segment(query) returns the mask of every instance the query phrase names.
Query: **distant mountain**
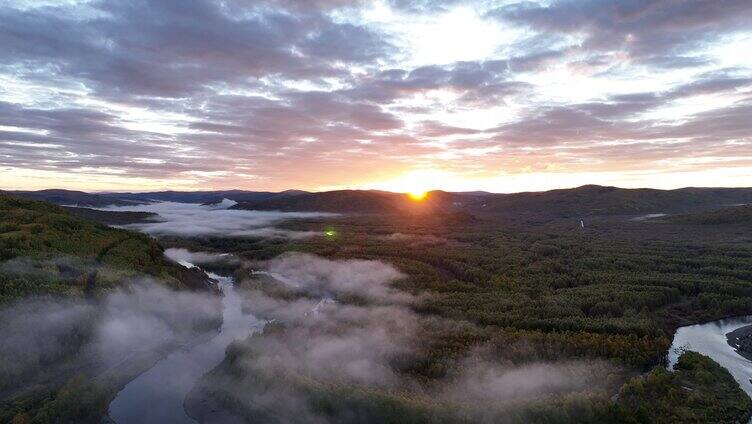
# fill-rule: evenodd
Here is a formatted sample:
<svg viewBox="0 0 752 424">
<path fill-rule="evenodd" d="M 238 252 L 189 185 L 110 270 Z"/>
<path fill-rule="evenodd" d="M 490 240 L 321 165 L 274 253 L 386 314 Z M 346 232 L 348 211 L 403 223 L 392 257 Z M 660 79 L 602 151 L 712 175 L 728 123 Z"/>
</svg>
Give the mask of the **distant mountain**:
<svg viewBox="0 0 752 424">
<path fill-rule="evenodd" d="M 240 202 L 232 208 L 237 209 L 260 210 L 295 211 L 312 211 L 344 213 L 393 214 L 397 213 L 402 214 L 406 213 L 415 214 L 442 211 L 455 211 L 478 201 L 478 195 L 467 195 L 436 191 L 428 193 L 425 199 L 420 201 L 411 200 L 406 194 L 372 190 L 338 190 L 334 191 L 307 193 L 299 193 L 287 196 L 279 196 L 251 201 Z"/>
<path fill-rule="evenodd" d="M 107 194 L 94 194 L 78 191 L 55 189 L 32 191 L 0 191 L 0 194 L 9 194 L 34 200 L 50 202 L 59 205 L 67 205 L 89 207 L 102 207 L 110 205 L 126 205 L 133 204 L 134 202 Z"/>
<path fill-rule="evenodd" d="M 294 211 L 353 212 L 388 213 L 400 210 L 400 196 L 393 193 L 374 191 L 350 190 L 333 191 L 312 193 L 300 193 L 296 195 L 244 201 L 232 207 L 236 209 L 265 210 Z"/>
<path fill-rule="evenodd" d="M 710 210 L 733 204 L 752 203 L 752 189 L 742 188 L 689 188 L 674 190 L 640 189 L 629 189 L 592 185 L 577 188 L 509 194 L 498 194 L 482 192 L 454 192 L 434 191 L 429 193 L 424 201 L 416 202 L 403 194 L 379 191 L 347 190 L 302 194 L 287 198 L 273 197 L 238 203 L 234 208 L 245 209 L 292 211 L 317 211 L 347 213 L 414 213 L 444 211 L 460 211 L 523 218 L 568 218 L 599 215 L 633 215 L 655 213 L 677 213 Z"/>
<path fill-rule="evenodd" d="M 252 210 L 307 211 L 345 213 L 392 214 L 454 213 L 483 214 L 525 219 L 543 219 L 572 218 L 601 215 L 633 215 L 666 213 L 671 214 L 707 211 L 733 205 L 752 203 L 752 188 L 686 188 L 674 190 L 632 189 L 593 185 L 587 185 L 578 188 L 508 194 L 481 192 L 457 192 L 431 191 L 423 201 L 412 200 L 405 194 L 374 190 L 341 190 L 322 192 L 290 190 L 277 193 L 238 190 L 186 192 L 170 191 L 135 193 L 106 193 L 94 194 L 63 190 L 45 190 L 34 192 L 12 192 L 25 197 L 52 202 L 57 204 L 99 207 L 113 204 L 119 205 L 157 201 L 168 201 L 190 203 L 215 204 L 226 198 L 239 203 L 232 208 Z"/>
<path fill-rule="evenodd" d="M 90 220 L 105 225 L 127 225 L 152 220 L 159 216 L 155 213 L 147 212 L 117 211 L 103 210 L 80 207 L 72 207 L 62 206 L 64 210 L 74 216 L 81 218 Z"/>
<path fill-rule="evenodd" d="M 554 190 L 543 192 L 531 192 L 489 196 L 474 204 L 470 207 L 486 212 L 511 216 L 552 217 L 566 218 L 599 215 L 631 215 L 655 213 L 675 213 L 692 212 L 715 209 L 734 204 L 752 203 L 752 188 L 686 188 L 674 190 L 642 189 L 629 189 L 592 185 L 587 185 L 578 188 Z"/>
<path fill-rule="evenodd" d="M 148 192 L 120 193 L 107 193 L 106 196 L 113 198 L 124 200 L 129 200 L 139 202 L 162 201 L 185 203 L 202 203 L 211 204 L 220 202 L 225 198 L 239 202 L 239 201 L 263 199 L 278 194 L 271 192 L 260 192 L 237 190 L 227 190 L 225 191 L 170 191 Z"/>
<path fill-rule="evenodd" d="M 686 224 L 709 225 L 752 225 L 752 205 L 742 205 L 738 206 L 733 206 L 711 211 L 696 213 L 674 215 L 662 218 L 665 221 Z"/>
<path fill-rule="evenodd" d="M 169 191 L 147 192 L 125 192 L 121 193 L 109 192 L 96 194 L 69 190 L 50 189 L 37 191 L 0 191 L 2 193 L 18 196 L 34 200 L 46 201 L 58 205 L 88 207 L 103 207 L 112 205 L 123 206 L 146 203 L 156 201 L 164 201 L 186 203 L 217 204 L 226 198 L 236 202 L 265 200 L 275 198 L 283 198 L 308 193 L 300 190 L 289 190 L 278 193 L 274 192 L 235 190 L 205 191 Z"/>
</svg>

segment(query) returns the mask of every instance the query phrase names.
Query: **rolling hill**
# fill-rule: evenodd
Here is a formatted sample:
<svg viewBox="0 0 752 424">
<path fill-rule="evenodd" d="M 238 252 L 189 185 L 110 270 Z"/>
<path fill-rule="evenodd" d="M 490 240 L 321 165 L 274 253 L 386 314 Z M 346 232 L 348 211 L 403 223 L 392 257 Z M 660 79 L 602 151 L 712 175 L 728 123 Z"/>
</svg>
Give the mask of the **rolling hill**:
<svg viewBox="0 0 752 424">
<path fill-rule="evenodd" d="M 159 201 L 185 203 L 201 203 L 210 204 L 217 203 L 226 198 L 237 202 L 279 199 L 308 193 L 300 190 L 288 190 L 280 192 L 233 190 L 203 191 L 177 191 L 89 193 L 78 191 L 57 189 L 34 191 L 0 191 L 0 194 L 13 195 L 30 199 L 49 202 L 59 205 L 95 208 L 113 205 L 124 206 Z"/>
<path fill-rule="evenodd" d="M 245 209 L 292 211 L 319 211 L 345 213 L 408 213 L 465 211 L 473 214 L 498 215 L 508 217 L 553 219 L 600 215 L 635 215 L 653 213 L 680 213 L 705 211 L 735 204 L 752 203 L 752 189 L 700 188 L 688 188 L 675 190 L 633 189 L 589 185 L 576 188 L 511 194 L 469 193 L 455 193 L 440 191 L 431 191 L 423 202 L 415 202 L 402 194 L 378 191 L 345 190 L 304 194 L 282 198 L 270 198 L 238 203 L 234 208 Z"/>
<path fill-rule="evenodd" d="M 604 215 L 635 215 L 657 213 L 695 213 L 736 205 L 752 203 L 752 188 L 685 188 L 673 190 L 633 189 L 593 185 L 587 185 L 578 188 L 508 194 L 480 192 L 457 192 L 431 191 L 424 200 L 416 202 L 404 194 L 374 190 L 342 190 L 319 192 L 292 190 L 277 193 L 236 190 L 184 192 L 171 191 L 136 193 L 107 193 L 97 194 L 60 190 L 46 190 L 34 192 L 13 192 L 21 196 L 63 205 L 76 204 L 80 206 L 96 207 L 160 201 L 212 204 L 226 198 L 239 203 L 232 208 L 251 210 L 308 211 L 372 214 L 413 214 L 466 212 L 472 214 L 518 218 L 557 219 Z"/>
<path fill-rule="evenodd" d="M 118 198 L 118 197 L 105 194 L 94 194 L 78 191 L 54 189 L 49 190 L 29 191 L 0 191 L 0 194 L 11 195 L 30 199 L 34 200 L 43 201 L 59 205 L 66 205 L 88 207 L 102 207 L 110 205 L 126 205 L 133 204 L 134 202 Z"/>
<path fill-rule="evenodd" d="M 567 218 L 598 215 L 632 215 L 654 213 L 680 213 L 716 209 L 725 206 L 752 202 L 752 189 L 744 188 L 687 188 L 672 190 L 642 189 L 629 189 L 592 185 L 582 187 L 541 192 L 530 192 L 496 196 L 484 199 L 481 208 L 486 212 L 508 215 L 518 215 L 558 217 Z"/>
<path fill-rule="evenodd" d="M 738 206 L 733 206 L 716 210 L 704 212 L 687 214 L 681 214 L 662 218 L 665 221 L 684 224 L 709 225 L 752 225 L 752 205 L 742 205 Z"/>
<path fill-rule="evenodd" d="M 206 287 L 207 279 L 203 273 L 174 264 L 164 257 L 162 248 L 148 235 L 126 230 L 111 228 L 89 220 L 73 216 L 61 207 L 44 202 L 30 200 L 12 196 L 0 195 L 0 273 L 0 301 L 32 294 L 94 294 L 118 285 L 130 278 L 142 276 L 152 276 L 155 280 L 176 288 L 202 289 Z"/>
</svg>

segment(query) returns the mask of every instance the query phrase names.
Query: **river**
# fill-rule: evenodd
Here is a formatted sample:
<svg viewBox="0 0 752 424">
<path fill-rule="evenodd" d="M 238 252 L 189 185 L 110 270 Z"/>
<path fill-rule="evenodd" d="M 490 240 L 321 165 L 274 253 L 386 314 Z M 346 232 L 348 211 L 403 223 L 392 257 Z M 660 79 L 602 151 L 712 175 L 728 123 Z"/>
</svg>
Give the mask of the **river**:
<svg viewBox="0 0 752 424">
<path fill-rule="evenodd" d="M 209 273 L 210 278 L 216 279 L 224 294 L 222 301 L 223 321 L 219 333 L 207 342 L 171 353 L 126 385 L 110 404 L 109 415 L 117 424 L 188 423 L 196 423 L 184 410 L 185 397 L 200 377 L 218 365 L 224 359 L 226 347 L 233 341 L 247 336 L 262 329 L 265 322 L 242 312 L 240 296 L 235 292 L 232 278 Z M 680 327 L 676 332 L 668 356 L 669 369 L 673 368 L 683 350 L 692 350 L 710 357 L 729 371 L 745 392 L 752 397 L 752 362 L 738 354 L 727 342 L 726 334 L 752 323 L 752 315 L 714 321 L 702 324 Z M 269 275 L 277 280 L 295 287 L 295 283 L 272 273 L 258 272 Z M 190 263 L 179 261 L 183 265 L 193 267 Z"/>
<path fill-rule="evenodd" d="M 215 367 L 224 359 L 226 347 L 233 341 L 247 336 L 263 327 L 264 322 L 251 315 L 243 314 L 241 307 L 241 299 L 235 291 L 232 278 L 209 273 L 210 278 L 216 279 L 224 294 L 222 301 L 223 319 L 219 333 L 207 342 L 171 353 L 126 385 L 116 396 L 109 406 L 109 417 L 119 424 L 197 423 L 185 413 L 184 399 L 199 378 Z M 188 263 L 182 264 L 188 266 L 194 266 Z"/>
<path fill-rule="evenodd" d="M 682 349 L 695 351 L 704 355 L 708 356 L 728 370 L 744 391 L 752 397 L 752 362 L 738 354 L 727 342 L 726 334 L 742 327 L 752 324 L 752 316 L 739 317 L 724 319 L 707 323 L 681 327 L 676 331 L 672 345 L 668 353 L 669 368 L 673 369 L 681 353 Z"/>
</svg>

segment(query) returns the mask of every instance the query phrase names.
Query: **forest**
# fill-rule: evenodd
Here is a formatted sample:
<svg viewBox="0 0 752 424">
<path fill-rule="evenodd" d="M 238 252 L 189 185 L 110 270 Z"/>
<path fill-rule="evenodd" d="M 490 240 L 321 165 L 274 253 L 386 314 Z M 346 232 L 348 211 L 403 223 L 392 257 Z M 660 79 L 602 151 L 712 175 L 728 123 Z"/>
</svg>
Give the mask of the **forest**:
<svg viewBox="0 0 752 424">
<path fill-rule="evenodd" d="M 634 220 L 620 215 L 588 219 L 584 229 L 578 219 L 511 220 L 488 214 L 457 220 L 452 215 L 384 217 L 369 215 L 337 219 L 298 221 L 285 224 L 286 229 L 320 231 L 322 236 L 300 241 L 205 238 L 201 240 L 164 240 L 184 246 L 234 253 L 249 261 L 265 261 L 290 250 L 311 253 L 332 259 L 374 259 L 393 264 L 408 277 L 394 283 L 399 290 L 418 296 L 421 300 L 410 306 L 423 317 L 439 317 L 455 324 L 437 325 L 429 319 L 421 321 L 419 336 L 421 347 L 409 361 L 397 360 L 400 373 L 420 382 L 422 389 L 397 395 L 388 391 L 371 395 L 388 396 L 384 407 L 397 417 L 406 417 L 405 407 L 417 414 L 414 422 L 433 422 L 441 412 L 432 407 L 415 405 L 422 391 L 449 378 L 461 358 L 479 347 L 489 351 L 495 362 L 519 365 L 539 361 L 560 361 L 568 359 L 604 360 L 615 366 L 611 383 L 600 392 L 534 403 L 517 411 L 519 422 L 740 422 L 747 416 L 749 400 L 728 374 L 707 358 L 685 354 L 676 373 L 665 371 L 666 354 L 677 326 L 752 313 L 752 251 L 745 223 L 723 221 L 711 226 L 700 218 Z M 302 376 L 310 401 L 332 420 L 338 410 L 349 410 L 365 402 L 354 399 L 345 401 L 342 393 L 361 393 L 353 388 L 324 388 Z M 238 343 L 239 355 L 229 357 L 209 380 L 241 375 L 233 365 L 232 357 L 254 357 L 253 344 Z M 261 289 L 271 296 L 285 298 L 292 296 L 278 287 L 250 279 L 240 270 L 235 274 L 252 294 Z M 224 405 L 249 407 L 229 392 Z M 708 408 L 702 397 L 712 395 L 717 409 Z M 681 396 L 682 387 L 692 387 L 694 397 Z M 375 422 L 388 422 L 383 415 L 367 415 Z M 724 391 L 710 384 L 710 376 L 725 387 Z M 247 417 L 256 417 L 258 410 L 243 410 Z M 478 418 L 447 416 L 449 421 Z M 618 393 L 617 402 L 607 401 Z M 509 409 L 499 416 L 510 417 Z M 341 302 L 360 301 L 342 298 Z"/>
<path fill-rule="evenodd" d="M 113 228 L 85 219 L 73 216 L 60 206 L 0 194 L 0 304 L 0 327 L 5 341 L 0 348 L 0 422 L 27 423 L 100 423 L 107 410 L 107 405 L 119 386 L 156 360 L 145 356 L 133 362 L 132 367 L 125 361 L 127 350 L 109 357 L 88 351 L 97 336 L 95 325 L 103 321 L 128 317 L 114 317 L 106 296 L 118 289 L 124 289 L 145 279 L 172 289 L 203 292 L 207 290 L 207 276 L 197 269 L 189 270 L 166 259 L 161 246 L 152 238 L 141 233 Z M 203 316 L 199 312 L 190 330 L 208 331 L 217 327 L 219 318 L 214 312 Z M 46 319 L 55 320 L 52 333 L 32 322 L 17 322 L 29 318 L 20 311 L 42 322 Z M 106 373 L 104 364 L 123 360 L 120 371 Z M 15 345 L 25 334 L 32 334 L 34 346 Z M 164 293 L 152 290 L 147 296 Z M 167 345 L 176 341 L 164 340 Z"/>
<path fill-rule="evenodd" d="M 240 260 L 206 265 L 207 270 L 234 275 L 248 311 L 261 296 L 282 302 L 312 301 L 316 295 L 288 288 L 253 273 L 269 262 L 296 252 L 339 263 L 355 260 L 373 261 L 394 267 L 401 275 L 388 288 L 409 297 L 406 303 L 391 307 L 389 301 L 342 293 L 333 299 L 345 308 L 369 311 L 395 307 L 411 324 L 406 340 L 412 349 L 385 353 L 383 365 L 395 381 L 386 386 L 330 379 L 291 369 L 248 369 L 248 359 L 264 357 L 266 345 L 283 342 L 302 331 L 298 321 L 269 323 L 263 332 L 232 344 L 223 363 L 203 378 L 190 395 L 252 420 L 295 421 L 248 400 L 248 393 L 281 391 L 303 400 L 312 416 L 332 422 L 378 422 L 723 423 L 745 421 L 752 404 L 726 370 L 704 356 L 687 351 L 672 372 L 666 369 L 666 355 L 674 330 L 681 325 L 752 313 L 752 253 L 745 221 L 703 218 L 715 214 L 702 211 L 644 220 L 621 215 L 595 216 L 584 219 L 525 217 L 514 219 L 493 213 L 379 214 L 347 214 L 336 217 L 299 219 L 278 224 L 281 229 L 320 234 L 306 238 L 150 236 L 90 221 L 125 222 L 151 217 L 80 211 L 77 217 L 53 204 L 0 196 L 0 240 L 2 301 L 10 305 L 35 296 L 91 299 L 92 303 L 136 276 L 148 276 L 181 291 L 205 288 L 205 274 L 196 270 L 190 271 L 167 260 L 162 253 L 167 246 L 205 252 L 230 253 Z M 51 367 L 62 371 L 54 380 L 34 372 L 22 378 L 43 383 L 20 391 L 8 384 L 16 377 L 10 368 L 3 371 L 1 422 L 99 422 L 122 374 L 104 382 L 70 367 L 59 368 L 91 338 L 91 328 L 72 328 L 73 340 L 59 356 L 40 358 L 37 371 Z M 537 369 L 586 383 L 510 402 L 471 401 L 446 392 L 473 370 L 473 361 L 495 369 Z M 343 327 L 306 329 L 314 339 L 342 335 Z M 18 272 L 26 266 L 35 272 Z"/>
</svg>

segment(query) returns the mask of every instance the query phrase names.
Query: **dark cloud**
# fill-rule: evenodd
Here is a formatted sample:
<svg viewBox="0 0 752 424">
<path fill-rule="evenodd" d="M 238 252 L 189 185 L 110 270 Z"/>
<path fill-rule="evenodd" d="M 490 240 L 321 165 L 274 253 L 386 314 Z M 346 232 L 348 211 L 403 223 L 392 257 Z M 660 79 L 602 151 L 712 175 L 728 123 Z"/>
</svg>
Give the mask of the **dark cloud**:
<svg viewBox="0 0 752 424">
<path fill-rule="evenodd" d="M 354 86 L 341 92 L 350 98 L 380 103 L 389 103 L 398 99 L 433 90 L 442 89 L 454 91 L 460 95 L 458 102 L 467 105 L 485 105 L 503 102 L 504 96 L 518 94 L 531 88 L 530 84 L 512 80 L 510 69 L 510 61 L 502 60 L 493 61 L 459 62 L 446 66 L 431 65 L 419 67 L 411 70 L 393 69 L 382 71 L 375 75 L 359 79 Z"/>
<path fill-rule="evenodd" d="M 22 60 L 31 68 L 43 65 L 51 65 L 59 72 L 82 79 L 103 94 L 120 97 L 134 94 L 173 97 L 183 97 L 215 83 L 241 83 L 268 75 L 283 75 L 295 78 L 314 78 L 342 74 L 330 62 L 360 62 L 377 58 L 388 51 L 389 45 L 369 29 L 348 24 L 338 24 L 314 10 L 299 14 L 286 13 L 283 9 L 264 7 L 263 3 L 235 2 L 228 6 L 221 2 L 202 0 L 179 1 L 167 0 L 154 2 L 142 1 L 100 0 L 79 16 L 60 8 L 41 8 L 24 11 L 6 8 L 0 15 L 4 24 L 0 31 L 0 51 L 7 62 L 17 63 Z"/>
<path fill-rule="evenodd" d="M 724 68 L 705 48 L 721 45 L 726 37 L 752 29 L 749 3 L 740 0 L 706 1 L 556 1 L 547 5 L 528 1 L 487 10 L 489 5 L 453 0 L 435 2 L 392 0 L 387 3 L 394 13 L 423 23 L 461 6 L 477 10 L 481 18 L 507 29 L 524 29 L 480 59 L 440 64 L 410 62 L 411 41 L 403 38 L 389 25 L 367 24 L 359 18 L 373 5 L 362 0 L 235 0 L 223 1 L 201 0 L 98 0 L 86 3 L 23 8 L 11 6 L 0 9 L 0 78 L 12 87 L 0 93 L 0 166 L 163 179 L 206 179 L 234 185 L 251 180 L 280 185 L 335 185 L 354 175 L 385 173 L 384 167 L 437 166 L 481 172 L 497 170 L 514 160 L 519 167 L 547 153 L 530 149 L 562 149 L 545 160 L 597 162 L 606 157 L 633 155 L 630 163 L 684 156 L 679 150 L 745 156 L 750 67 Z M 561 89 L 569 77 L 619 81 L 651 75 L 660 78 L 676 73 L 658 92 L 611 90 L 599 84 L 587 100 Z M 734 96 L 723 108 L 661 120 L 649 113 L 699 95 Z M 435 117 L 487 110 L 505 110 L 486 122 L 440 121 Z M 467 158 L 464 153 L 480 148 L 499 153 Z M 441 153 L 448 153 L 452 161 L 440 161 Z M 577 147 L 579 160 L 567 155 Z"/>
<path fill-rule="evenodd" d="M 309 57 L 358 63 L 371 61 L 384 56 L 387 49 L 390 45 L 386 43 L 383 37 L 365 28 L 348 24 L 331 25 L 307 39 L 301 44 L 302 50 Z"/>
<path fill-rule="evenodd" d="M 688 57 L 684 55 L 721 34 L 752 27 L 752 7 L 747 0 L 724 0 L 718 1 L 696 0 L 632 0 L 615 2 L 607 0 L 559 0 L 548 5 L 532 2 L 524 2 L 498 8 L 489 14 L 493 17 L 529 26 L 534 29 L 569 34 L 585 34 L 583 49 L 595 51 L 627 51 L 632 59 L 666 67 L 693 66 L 704 62 L 702 58 Z"/>
</svg>

